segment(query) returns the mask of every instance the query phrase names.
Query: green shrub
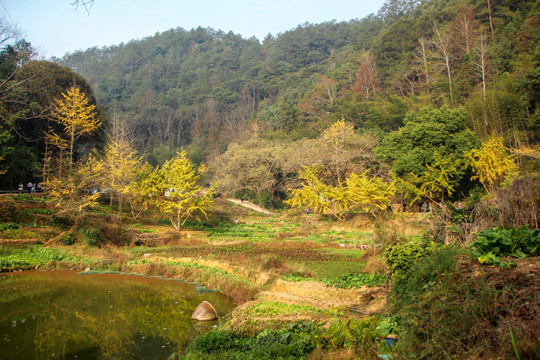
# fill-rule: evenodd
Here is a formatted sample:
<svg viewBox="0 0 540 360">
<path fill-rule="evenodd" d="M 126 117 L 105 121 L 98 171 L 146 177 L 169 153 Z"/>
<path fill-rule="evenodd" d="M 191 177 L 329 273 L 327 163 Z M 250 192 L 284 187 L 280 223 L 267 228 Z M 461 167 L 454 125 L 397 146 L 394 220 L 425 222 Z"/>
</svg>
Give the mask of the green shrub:
<svg viewBox="0 0 540 360">
<path fill-rule="evenodd" d="M 22 212 L 25 214 L 34 214 L 49 215 L 53 214 L 55 211 L 52 209 L 36 208 L 34 209 L 26 209 Z"/>
<path fill-rule="evenodd" d="M 536 229 L 532 230 L 524 226 L 517 228 L 506 228 L 499 227 L 483 231 L 479 233 L 475 242 L 471 243 L 470 247 L 473 257 L 477 258 L 480 263 L 485 264 L 493 264 L 510 268 L 514 266 L 515 262 L 505 262 L 500 260 L 500 257 L 509 256 L 517 258 L 523 258 L 527 256 L 536 256 L 540 255 L 540 230 Z"/>
<path fill-rule="evenodd" d="M 281 279 L 285 281 L 293 282 L 308 281 L 312 281 L 315 279 L 312 277 L 306 277 L 296 274 L 289 274 L 288 275 L 284 275 Z"/>
<path fill-rule="evenodd" d="M 376 344 L 380 336 L 377 330 L 379 323 L 379 319 L 375 317 L 371 317 L 362 320 L 348 319 L 339 319 L 333 320 L 328 328 L 321 328 L 318 333 L 315 340 L 318 346 L 327 350 L 336 350 L 342 348 L 350 348 L 361 349 L 365 352 L 369 352 L 376 349 Z"/>
<path fill-rule="evenodd" d="M 74 244 L 76 240 L 72 233 L 68 233 L 62 237 L 62 243 L 67 246 L 72 245 Z"/>
<path fill-rule="evenodd" d="M 15 269 L 26 268 L 32 265 L 28 261 L 12 256 L 8 256 L 10 257 L 0 257 L 0 268 L 2 271 Z"/>
<path fill-rule="evenodd" d="M 257 199 L 257 195 L 253 192 L 248 190 L 236 190 L 234 194 L 234 197 L 237 199 L 242 199 L 251 201 L 255 201 Z"/>
<path fill-rule="evenodd" d="M 65 261 L 70 260 L 73 258 L 62 251 L 57 249 L 39 246 L 32 246 L 22 249 L 24 250 L 15 249 L 4 252 L 0 255 L 0 270 L 8 270 L 30 268 L 38 265 L 47 264 L 54 261 Z"/>
<path fill-rule="evenodd" d="M 263 191 L 260 196 L 253 192 L 248 190 L 236 190 L 233 196 L 237 199 L 242 199 L 247 200 L 264 208 L 271 209 L 281 209 L 285 206 L 282 201 L 274 198 L 268 191 Z"/>
<path fill-rule="evenodd" d="M 166 226 L 170 226 L 171 224 L 170 220 L 168 219 L 159 219 L 156 221 L 158 225 Z"/>
<path fill-rule="evenodd" d="M 35 198 L 34 196 L 27 194 L 16 194 L 18 195 L 10 196 L 9 197 L 9 198 L 14 200 L 23 201 L 33 202 L 37 200 L 39 200 L 39 198 Z"/>
<path fill-rule="evenodd" d="M 156 233 L 158 232 L 154 229 L 138 228 L 137 231 L 137 233 L 141 234 L 144 233 Z"/>
<path fill-rule="evenodd" d="M 102 229 L 84 228 L 81 231 L 82 236 L 87 245 L 93 247 L 101 247 L 102 243 L 103 243 L 102 239 L 100 235 Z"/>
<path fill-rule="evenodd" d="M 325 311 L 312 306 L 306 305 L 291 304 L 269 301 L 265 302 L 262 302 L 250 307 L 245 313 L 254 316 L 274 317 L 275 316 L 294 314 L 294 315 L 315 314 L 322 313 Z"/>
<path fill-rule="evenodd" d="M 53 215 L 51 219 L 51 225 L 63 229 L 69 229 L 72 225 L 73 227 L 74 222 L 72 218 L 61 216 L 57 216 Z"/>
<path fill-rule="evenodd" d="M 216 329 L 194 340 L 187 349 L 188 354 L 193 358 L 218 359 L 292 359 L 305 359 L 315 346 L 312 335 L 316 328 L 312 323 L 296 323 L 278 330 L 267 329 L 262 331 L 253 337 L 244 337 L 231 331 Z"/>
<path fill-rule="evenodd" d="M 316 280 L 323 281 L 323 279 L 329 280 L 333 279 L 337 279 L 341 276 L 349 274 L 359 274 L 365 269 L 365 263 L 355 260 L 357 259 L 343 258 L 336 258 L 338 259 L 325 261 L 321 259 L 316 260 L 304 261 L 297 263 L 307 270 L 307 274 L 314 277 Z"/>
<path fill-rule="evenodd" d="M 107 243 L 112 244 L 117 246 L 121 246 L 130 245 L 132 238 L 132 234 L 126 228 L 121 225 L 115 224 L 104 224 L 101 228 L 100 238 L 101 238 L 103 243 Z"/>
<path fill-rule="evenodd" d="M 266 329 L 251 337 L 246 337 L 228 330 L 216 329 L 194 340 L 187 349 L 188 359 L 305 359 L 316 346 L 326 351 L 333 351 L 345 348 L 359 350 L 365 354 L 373 354 L 378 346 L 381 336 L 377 329 L 380 320 L 374 316 L 363 320 L 349 319 L 334 319 L 327 328 L 319 326 L 312 322 L 303 322 L 293 323 L 278 330 Z"/>
<path fill-rule="evenodd" d="M 399 318 L 398 317 L 394 315 L 394 316 L 385 317 L 381 319 L 377 328 L 378 333 L 383 337 L 385 337 L 391 334 L 399 334 L 400 330 L 399 324 L 398 322 Z"/>
<path fill-rule="evenodd" d="M 16 230 L 20 228 L 20 225 L 17 223 L 10 222 L 6 223 L 0 223 L 0 231 L 7 230 Z"/>
<path fill-rule="evenodd" d="M 229 331 L 224 330 L 214 329 L 206 334 L 195 339 L 190 345 L 187 352 L 194 353 L 198 353 L 207 354 L 228 351 L 240 350 L 244 344 L 245 340 Z"/>
<path fill-rule="evenodd" d="M 419 260 L 432 253 L 439 246 L 432 242 L 423 239 L 420 241 L 416 241 L 404 242 L 389 246 L 384 255 L 385 260 L 391 271 L 393 273 L 405 272 Z"/>
<path fill-rule="evenodd" d="M 413 262 L 407 266 L 406 271 L 396 273 L 393 278 L 392 295 L 395 305 L 400 306 L 406 306 L 417 303 L 417 297 L 425 291 L 433 287 L 439 281 L 441 275 L 445 276 L 452 273 L 455 269 L 456 263 L 455 256 L 463 251 L 458 248 L 451 246 L 447 247 L 441 247 L 429 254 L 425 254 L 422 258 L 424 260 Z"/>
<path fill-rule="evenodd" d="M 258 204 L 263 207 L 266 208 L 271 208 L 273 207 L 273 203 L 271 195 L 267 192 L 265 191 L 259 196 L 258 200 Z"/>
</svg>

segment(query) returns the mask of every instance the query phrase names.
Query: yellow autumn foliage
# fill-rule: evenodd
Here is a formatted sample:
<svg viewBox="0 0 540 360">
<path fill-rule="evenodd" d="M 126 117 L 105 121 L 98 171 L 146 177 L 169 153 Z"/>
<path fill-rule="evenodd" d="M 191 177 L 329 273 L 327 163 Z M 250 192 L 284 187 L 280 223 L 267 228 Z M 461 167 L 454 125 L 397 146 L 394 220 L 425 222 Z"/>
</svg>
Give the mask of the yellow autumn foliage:
<svg viewBox="0 0 540 360">
<path fill-rule="evenodd" d="M 502 137 L 494 137 L 482 143 L 481 148 L 472 150 L 466 154 L 466 164 L 472 168 L 475 175 L 471 176 L 471 180 L 478 179 L 483 185 L 488 192 L 492 191 L 495 187 L 501 184 L 504 180 L 516 174 L 517 168 L 513 156 L 504 145 Z"/>
<path fill-rule="evenodd" d="M 348 175 L 344 183 L 340 183 L 336 186 L 327 185 L 323 183 L 319 176 L 320 169 L 315 167 L 310 168 L 305 167 L 300 171 L 299 176 L 302 181 L 301 188 L 297 189 L 290 189 L 292 195 L 290 199 L 284 202 L 289 206 L 299 208 L 308 208 L 315 212 L 332 215 L 338 219 L 343 220 L 350 211 L 357 209 L 367 212 L 374 213 L 386 209 L 395 193 L 396 187 L 392 182 L 388 183 L 377 177 L 369 177 L 366 172 L 359 175 L 353 172 Z"/>
<path fill-rule="evenodd" d="M 85 134 L 90 134 L 96 130 L 101 125 L 101 121 L 96 118 L 95 105 L 89 104 L 89 101 L 84 92 L 77 88 L 71 87 L 66 93 L 62 93 L 62 99 L 57 99 L 52 111 L 52 119 L 63 126 L 64 130 L 64 136 L 57 134 L 51 129 L 48 130 L 47 136 L 52 143 L 60 148 L 67 149 L 69 144 L 70 154 L 70 167 L 73 161 L 74 142 L 81 136 Z"/>
<path fill-rule="evenodd" d="M 145 190 L 156 195 L 151 198 L 154 204 L 164 213 L 168 215 L 173 226 L 178 230 L 190 217 L 202 215 L 207 219 L 207 210 L 212 203 L 213 188 L 203 194 L 203 187 L 199 183 L 199 177 L 194 166 L 189 161 L 186 156 L 186 152 L 183 151 L 174 158 L 164 163 L 161 169 L 157 169 L 146 184 L 150 187 Z"/>
</svg>

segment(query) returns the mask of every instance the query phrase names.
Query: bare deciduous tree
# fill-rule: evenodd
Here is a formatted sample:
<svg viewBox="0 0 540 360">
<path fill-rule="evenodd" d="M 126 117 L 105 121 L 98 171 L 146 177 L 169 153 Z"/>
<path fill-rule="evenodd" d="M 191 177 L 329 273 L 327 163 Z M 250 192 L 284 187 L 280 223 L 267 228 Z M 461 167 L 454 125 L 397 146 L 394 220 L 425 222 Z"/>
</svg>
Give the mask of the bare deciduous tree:
<svg viewBox="0 0 540 360">
<path fill-rule="evenodd" d="M 318 84 L 316 84 L 310 94 L 300 105 L 300 110 L 312 117 L 321 120 L 325 118 L 329 114 L 333 113 L 335 102 L 338 96 L 336 81 L 323 75 Z"/>
<path fill-rule="evenodd" d="M 431 79 L 430 72 L 431 72 L 429 60 L 428 50 L 433 44 L 427 38 L 422 37 L 418 39 L 419 45 L 416 54 L 415 58 L 416 62 L 420 65 L 421 69 L 420 73 L 422 74 L 424 78 L 426 91 L 429 97 L 430 93 L 430 87 Z"/>
<path fill-rule="evenodd" d="M 447 28 L 445 31 L 441 31 L 435 23 L 434 26 L 434 36 L 433 41 L 438 51 L 438 55 L 441 61 L 443 62 L 445 71 L 448 81 L 449 89 L 450 101 L 453 102 L 453 96 L 452 73 L 452 64 L 454 60 L 454 56 L 451 47 L 451 42 L 452 36 L 451 32 Z"/>
<path fill-rule="evenodd" d="M 459 15 L 455 18 L 453 22 L 453 26 L 455 31 L 455 41 L 458 48 L 462 50 L 462 53 L 470 53 L 474 36 L 474 14 L 471 8 L 465 6 L 460 9 Z"/>
<path fill-rule="evenodd" d="M 353 91 L 361 95 L 365 100 L 369 100 L 378 92 L 379 88 L 379 81 L 376 75 L 376 61 L 374 56 L 370 54 L 366 54 L 356 74 L 356 79 Z"/>
<path fill-rule="evenodd" d="M 484 124 L 487 130 L 488 125 L 487 121 L 486 104 L 486 96 L 487 66 L 488 58 L 487 54 L 488 46 L 487 37 L 482 29 L 478 38 L 473 48 L 474 54 L 474 63 L 481 75 L 482 81 L 482 88 L 484 111 Z"/>
</svg>

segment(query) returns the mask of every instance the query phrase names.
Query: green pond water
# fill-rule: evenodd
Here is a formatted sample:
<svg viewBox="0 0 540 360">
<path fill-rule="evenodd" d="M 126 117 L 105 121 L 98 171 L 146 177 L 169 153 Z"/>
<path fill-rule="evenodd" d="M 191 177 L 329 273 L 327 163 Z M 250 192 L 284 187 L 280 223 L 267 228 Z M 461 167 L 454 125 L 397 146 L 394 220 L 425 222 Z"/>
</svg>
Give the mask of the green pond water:
<svg viewBox="0 0 540 360">
<path fill-rule="evenodd" d="M 80 274 L 69 272 L 46 272 L 32 271 L 0 274 L 0 360 L 43 359 L 166 359 L 181 350 L 196 336 L 209 330 L 218 321 L 202 322 L 191 320 L 192 312 L 201 301 L 207 300 L 214 306 L 219 316 L 224 316 L 234 308 L 232 302 L 223 295 L 213 292 L 196 292 L 196 286 L 176 281 L 117 274 Z"/>
</svg>

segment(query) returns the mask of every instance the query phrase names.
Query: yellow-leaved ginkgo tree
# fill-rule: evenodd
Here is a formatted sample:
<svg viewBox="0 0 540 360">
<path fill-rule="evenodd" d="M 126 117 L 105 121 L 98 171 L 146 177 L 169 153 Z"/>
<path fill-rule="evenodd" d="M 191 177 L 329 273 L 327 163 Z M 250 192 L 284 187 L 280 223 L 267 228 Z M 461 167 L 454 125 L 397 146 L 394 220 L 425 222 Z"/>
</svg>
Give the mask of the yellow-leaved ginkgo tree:
<svg viewBox="0 0 540 360">
<path fill-rule="evenodd" d="M 343 220 L 347 212 L 347 194 L 345 190 L 341 185 L 333 186 L 325 184 L 319 176 L 322 168 L 316 167 L 303 167 L 299 172 L 299 177 L 302 181 L 301 188 L 295 189 L 290 189 L 292 195 L 290 199 L 284 202 L 289 206 L 299 208 L 304 208 L 308 211 L 332 215 L 338 219 Z"/>
<path fill-rule="evenodd" d="M 153 197 L 155 205 L 164 213 L 168 215 L 174 228 L 178 230 L 190 217 L 202 215 L 207 219 L 207 211 L 210 205 L 213 203 L 212 198 L 214 191 L 213 187 L 203 193 L 203 187 L 199 183 L 199 176 L 196 169 L 186 157 L 186 152 L 183 151 L 174 158 L 165 162 L 161 168 L 156 170 L 148 184 L 152 186 L 151 192 L 160 195 Z"/>
<path fill-rule="evenodd" d="M 96 205 L 100 194 L 93 191 L 96 185 L 99 181 L 100 174 L 102 173 L 102 168 L 100 163 L 95 161 L 91 155 L 86 164 L 78 163 L 74 164 L 69 176 L 61 177 L 52 177 L 45 183 L 47 190 L 48 197 L 52 202 L 56 211 L 54 216 L 57 218 L 67 217 L 75 220 L 75 223 L 83 219 L 85 210 Z"/>
<path fill-rule="evenodd" d="M 432 200 L 440 199 L 440 202 L 444 203 L 446 193 L 449 197 L 454 193 L 456 184 L 456 179 L 459 178 L 459 170 L 460 160 L 453 160 L 451 156 L 444 156 L 435 150 L 433 154 L 434 160 L 432 165 L 426 164 L 424 173 L 420 179 L 420 190 L 424 197 L 426 197 Z"/>
<path fill-rule="evenodd" d="M 502 137 L 494 137 L 483 142 L 479 149 L 473 149 L 466 154 L 466 164 L 471 167 L 475 174 L 470 180 L 478 179 L 485 188 L 487 192 L 490 192 L 502 182 L 516 173 L 518 169 L 513 156 L 504 145 Z"/>
<path fill-rule="evenodd" d="M 372 177 L 368 176 L 367 172 L 360 174 L 352 173 L 348 175 L 346 181 L 348 195 L 349 209 L 357 209 L 375 214 L 387 209 L 396 191 L 396 187 L 394 183 L 385 181 L 378 177 Z"/>
<path fill-rule="evenodd" d="M 112 206 L 113 198 L 117 199 L 119 213 L 121 215 L 124 198 L 127 197 L 130 190 L 130 185 L 137 175 L 138 170 L 142 163 L 142 157 L 138 155 L 129 142 L 123 139 L 111 140 L 106 147 L 102 161 L 101 187 L 110 191 L 110 203 Z"/>
<path fill-rule="evenodd" d="M 324 214 L 329 214 L 340 220 L 344 220 L 349 212 L 356 209 L 367 212 L 375 215 L 388 207 L 395 192 L 395 186 L 393 182 L 386 182 L 382 179 L 375 177 L 369 177 L 366 172 L 359 174 L 353 172 L 349 173 L 344 182 L 340 182 L 335 186 L 329 185 L 324 183 L 319 176 L 321 169 L 316 167 L 304 167 L 299 173 L 299 177 L 302 181 L 301 188 L 295 189 L 290 189 L 292 197 L 284 203 L 292 207 L 312 209 L 312 211 Z"/>
<path fill-rule="evenodd" d="M 101 122 L 96 116 L 95 105 L 89 103 L 88 96 L 78 88 L 72 87 L 66 93 L 62 93 L 62 98 L 56 100 L 51 115 L 52 120 L 58 123 L 63 127 L 64 135 L 57 134 L 51 129 L 46 133 L 52 144 L 56 144 L 59 148 L 69 148 L 69 167 L 72 168 L 73 164 L 73 154 L 75 141 L 81 136 L 85 134 L 90 134 L 99 128 Z"/>
</svg>

